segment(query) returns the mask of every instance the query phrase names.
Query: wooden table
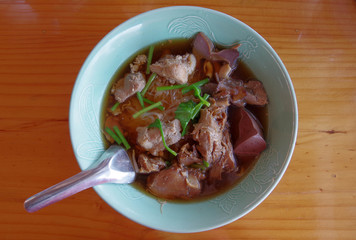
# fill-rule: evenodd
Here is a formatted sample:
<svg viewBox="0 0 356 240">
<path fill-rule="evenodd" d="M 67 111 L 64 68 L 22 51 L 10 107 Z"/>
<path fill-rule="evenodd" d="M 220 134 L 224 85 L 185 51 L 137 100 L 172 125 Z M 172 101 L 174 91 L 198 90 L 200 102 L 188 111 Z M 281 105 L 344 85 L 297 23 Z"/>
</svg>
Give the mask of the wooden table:
<svg viewBox="0 0 356 240">
<path fill-rule="evenodd" d="M 79 168 L 74 157 L 69 136 L 68 113 L 72 88 L 83 61 L 99 40 L 120 23 L 145 11 L 170 5 L 164 1 L 110 1 L 66 1 L 21 1 L 1 0 L 0 5 L 0 150 L 1 156 L 0 179 L 0 239 L 211 239 L 356 239 L 356 20 L 356 1 L 351 0 L 291 1 L 276 0 L 264 1 L 214 1 L 210 0 L 173 1 L 178 5 L 196 5 L 224 12 L 246 23 L 262 35 L 273 47 L 286 65 L 292 79 L 298 100 L 299 112 L 299 130 L 296 148 L 289 167 L 278 186 L 264 202 L 243 218 L 219 229 L 195 234 L 172 234 L 149 229 L 129 220 L 112 209 L 91 189 L 83 192 L 52 206 L 32 214 L 26 212 L 23 207 L 24 200 L 33 194 L 78 172 Z"/>
</svg>

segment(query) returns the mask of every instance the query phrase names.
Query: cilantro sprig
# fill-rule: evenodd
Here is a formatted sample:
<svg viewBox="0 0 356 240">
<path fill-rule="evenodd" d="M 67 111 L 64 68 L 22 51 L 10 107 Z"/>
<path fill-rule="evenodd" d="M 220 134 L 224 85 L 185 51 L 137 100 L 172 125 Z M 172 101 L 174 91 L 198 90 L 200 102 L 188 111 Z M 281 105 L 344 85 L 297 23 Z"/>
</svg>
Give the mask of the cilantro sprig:
<svg viewBox="0 0 356 240">
<path fill-rule="evenodd" d="M 181 136 L 182 135 L 183 136 L 186 134 L 187 128 L 189 121 L 195 119 L 200 111 L 202 107 L 205 103 L 201 102 L 197 104 L 191 100 L 188 100 L 190 101 L 180 103 L 175 112 L 175 118 L 179 120 L 181 124 L 182 130 Z M 205 101 L 209 98 L 209 94 L 203 94 L 205 95 L 201 98 Z"/>
</svg>

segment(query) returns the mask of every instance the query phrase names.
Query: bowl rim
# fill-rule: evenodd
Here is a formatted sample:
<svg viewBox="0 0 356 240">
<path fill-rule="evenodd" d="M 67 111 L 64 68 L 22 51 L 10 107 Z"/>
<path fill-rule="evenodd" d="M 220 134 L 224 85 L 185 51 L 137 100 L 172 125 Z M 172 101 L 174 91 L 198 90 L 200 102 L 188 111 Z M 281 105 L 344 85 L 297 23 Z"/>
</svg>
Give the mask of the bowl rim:
<svg viewBox="0 0 356 240">
<path fill-rule="evenodd" d="M 282 166 L 279 174 L 272 185 L 268 189 L 259 200 L 255 202 L 242 213 L 227 221 L 222 222 L 213 226 L 203 227 L 197 228 L 193 230 L 183 230 L 179 231 L 155 226 L 148 224 L 121 212 L 109 201 L 104 197 L 101 191 L 98 187 L 94 187 L 94 189 L 103 200 L 117 212 L 135 222 L 150 228 L 168 232 L 185 233 L 201 232 L 217 228 L 228 224 L 244 216 L 254 209 L 263 201 L 264 201 L 275 188 L 283 176 L 291 160 L 294 150 L 297 138 L 298 128 L 298 111 L 297 100 L 292 81 L 286 68 L 282 61 L 276 52 L 266 40 L 262 36 L 249 26 L 243 22 L 229 15 L 213 9 L 195 6 L 171 6 L 169 7 L 164 7 L 151 10 L 141 13 L 123 22 L 117 26 L 108 33 L 99 41 L 86 58 L 78 74 L 72 90 L 69 111 L 69 121 L 70 137 L 74 154 L 79 165 L 78 156 L 75 148 L 73 142 L 74 135 L 73 130 L 76 127 L 71 119 L 73 119 L 74 97 L 79 87 L 79 79 L 81 79 L 91 60 L 104 45 L 121 29 L 140 18 L 141 18 L 147 15 L 155 14 L 169 10 L 184 10 L 188 9 L 201 10 L 228 18 L 235 22 L 242 25 L 250 31 L 260 37 L 260 41 L 262 41 L 275 58 L 286 77 L 290 91 L 294 110 L 292 136 L 288 152 L 284 166 Z"/>
</svg>

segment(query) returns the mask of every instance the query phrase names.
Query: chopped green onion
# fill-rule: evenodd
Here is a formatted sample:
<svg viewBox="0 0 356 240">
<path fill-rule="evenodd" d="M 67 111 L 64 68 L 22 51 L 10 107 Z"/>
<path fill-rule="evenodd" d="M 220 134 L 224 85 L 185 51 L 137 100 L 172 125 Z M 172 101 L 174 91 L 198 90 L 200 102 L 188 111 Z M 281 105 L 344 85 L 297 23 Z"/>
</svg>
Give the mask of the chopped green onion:
<svg viewBox="0 0 356 240">
<path fill-rule="evenodd" d="M 143 101 L 147 103 L 153 105 L 151 104 L 155 104 L 156 103 L 148 99 L 143 97 L 143 99 L 142 97 Z M 162 111 L 164 111 L 164 107 L 162 106 L 160 106 L 156 107 Z"/>
<path fill-rule="evenodd" d="M 143 98 L 140 92 L 137 92 L 137 97 L 139 101 L 142 108 L 146 107 L 145 106 L 143 100 Z"/>
<path fill-rule="evenodd" d="M 194 119 L 200 111 L 203 105 L 203 102 L 198 103 L 195 107 L 194 106 L 193 113 L 191 119 Z M 209 96 L 208 94 L 204 94 L 203 98 L 206 100 L 210 97 Z"/>
<path fill-rule="evenodd" d="M 150 67 L 152 60 L 154 48 L 154 45 L 151 45 L 149 49 L 148 57 L 147 61 L 146 74 L 149 74 L 150 72 Z"/>
<path fill-rule="evenodd" d="M 152 73 L 149 78 L 145 86 L 141 92 L 141 95 L 144 96 L 148 89 L 151 84 L 157 75 L 156 73 Z"/>
<path fill-rule="evenodd" d="M 185 94 L 192 90 L 194 90 L 193 86 L 198 87 L 198 88 L 202 86 L 210 81 L 209 78 L 205 78 L 207 79 L 204 79 L 200 81 L 194 83 L 182 89 L 182 93 Z"/>
<path fill-rule="evenodd" d="M 105 130 L 119 145 L 122 143 L 119 137 L 108 127 L 106 127 Z"/>
<path fill-rule="evenodd" d="M 136 119 L 138 117 L 142 114 L 149 111 L 162 105 L 161 101 L 158 102 L 142 109 L 134 114 L 133 117 L 134 118 Z"/>
<path fill-rule="evenodd" d="M 165 91 L 169 90 L 178 89 L 182 88 L 187 87 L 187 84 L 181 84 L 183 85 L 179 85 L 165 86 L 160 86 L 156 88 L 158 92 L 159 91 Z"/>
<path fill-rule="evenodd" d="M 118 136 L 125 147 L 126 149 L 127 150 L 131 148 L 127 141 L 123 135 L 120 130 L 117 126 L 114 126 L 113 128 L 115 132 Z"/>
<path fill-rule="evenodd" d="M 159 128 L 161 134 L 162 140 L 164 146 L 172 155 L 177 156 L 177 153 L 175 151 L 168 147 L 168 146 L 165 141 L 164 135 L 162 127 L 162 123 L 161 123 L 160 119 L 157 118 L 153 123 L 148 126 L 148 128 L 156 127 Z"/>
<path fill-rule="evenodd" d="M 111 111 L 114 112 L 118 106 L 119 106 L 120 102 L 117 102 L 112 106 Z"/>
<path fill-rule="evenodd" d="M 210 103 L 206 101 L 202 96 L 201 98 L 201 89 L 197 87 L 194 85 L 192 85 L 194 90 L 195 95 L 194 93 L 194 95 L 199 98 L 200 101 L 205 105 L 209 107 L 210 105 Z"/>
</svg>

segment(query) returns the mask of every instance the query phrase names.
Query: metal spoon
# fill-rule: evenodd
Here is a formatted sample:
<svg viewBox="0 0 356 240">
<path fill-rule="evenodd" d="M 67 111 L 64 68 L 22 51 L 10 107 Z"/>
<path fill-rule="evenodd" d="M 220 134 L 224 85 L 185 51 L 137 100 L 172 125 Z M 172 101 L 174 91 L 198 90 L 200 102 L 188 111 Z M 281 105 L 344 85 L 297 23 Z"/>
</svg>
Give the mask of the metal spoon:
<svg viewBox="0 0 356 240">
<path fill-rule="evenodd" d="M 111 145 L 103 154 L 90 168 L 75 175 L 27 199 L 24 204 L 25 209 L 29 212 L 34 212 L 56 202 L 75 194 L 81 191 L 99 184 L 106 183 L 119 183 L 123 184 L 132 183 L 135 179 L 136 174 L 130 158 L 124 149 L 120 146 L 116 145 Z"/>
</svg>

